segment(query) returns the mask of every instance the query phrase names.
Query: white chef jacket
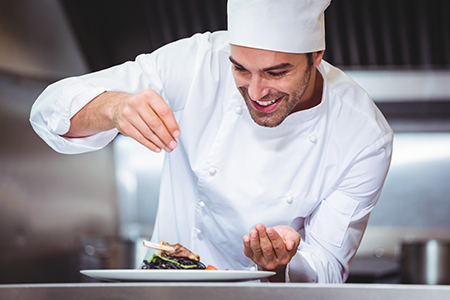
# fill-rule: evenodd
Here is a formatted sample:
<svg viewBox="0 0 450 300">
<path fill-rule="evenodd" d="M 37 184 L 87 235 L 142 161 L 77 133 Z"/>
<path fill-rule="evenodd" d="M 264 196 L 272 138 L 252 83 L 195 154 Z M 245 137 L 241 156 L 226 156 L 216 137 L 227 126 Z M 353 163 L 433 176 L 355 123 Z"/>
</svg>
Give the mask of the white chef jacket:
<svg viewBox="0 0 450 300">
<path fill-rule="evenodd" d="M 177 149 L 166 156 L 162 176 L 158 214 L 152 240 L 157 242 L 161 239 L 171 243 L 180 243 L 199 255 L 204 263 L 213 265 L 220 269 L 254 270 L 255 264 L 243 254 L 242 237 L 259 222 L 266 226 L 287 225 L 296 229 L 302 238 L 298 251 L 287 268 L 287 276 L 289 281 L 343 282 L 348 275 L 349 267 L 364 232 L 370 212 L 378 200 L 390 163 L 393 134 L 385 119 L 366 93 L 344 73 L 324 61 L 318 68 L 324 79 L 322 102 L 315 107 L 289 115 L 282 124 L 274 128 L 261 127 L 252 121 L 245 103 L 234 83 L 229 60 L 229 48 L 226 31 L 195 35 L 168 45 L 150 54 L 141 55 L 134 61 L 91 74 L 66 79 L 51 85 L 44 91 L 33 106 L 30 121 L 36 132 L 55 150 L 62 153 L 79 153 L 99 149 L 107 145 L 119 133 L 115 129 L 85 138 L 64 138 L 60 136 L 68 131 L 71 117 L 94 97 L 105 91 L 119 91 L 134 93 L 150 88 L 159 93 L 172 109 L 182 132 Z"/>
</svg>

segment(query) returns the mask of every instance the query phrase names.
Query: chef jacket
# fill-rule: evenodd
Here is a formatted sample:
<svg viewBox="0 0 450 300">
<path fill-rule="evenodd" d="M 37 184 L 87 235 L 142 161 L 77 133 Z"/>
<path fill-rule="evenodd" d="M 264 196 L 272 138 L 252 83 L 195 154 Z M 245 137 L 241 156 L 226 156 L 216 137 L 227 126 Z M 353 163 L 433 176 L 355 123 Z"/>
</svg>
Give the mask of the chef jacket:
<svg viewBox="0 0 450 300">
<path fill-rule="evenodd" d="M 315 107 L 290 114 L 281 125 L 273 128 L 261 127 L 252 120 L 243 99 L 235 85 L 229 60 L 229 48 L 226 31 L 200 34 L 169 44 L 151 53 L 138 56 L 135 61 L 90 74 L 66 79 L 50 85 L 40 96 L 32 108 L 30 121 L 35 131 L 55 150 L 62 153 L 79 153 L 100 149 L 112 141 L 119 131 L 115 129 L 84 138 L 64 138 L 60 136 L 68 131 L 71 117 L 93 98 L 105 91 L 139 92 L 145 89 L 152 89 L 159 93 L 172 109 L 182 133 L 176 149 L 165 157 L 162 175 L 158 212 L 152 241 L 157 242 L 161 239 L 169 243 L 180 243 L 200 256 L 203 263 L 213 265 L 220 269 L 255 270 L 255 264 L 243 254 L 242 237 L 259 222 L 266 226 L 287 225 L 298 231 L 302 239 L 297 253 L 286 268 L 287 281 L 342 282 L 346 280 L 351 262 L 360 242 L 371 211 L 378 199 L 390 164 L 393 133 L 385 119 L 364 90 L 341 71 L 323 60 L 318 69 L 324 79 L 322 102 Z"/>
</svg>

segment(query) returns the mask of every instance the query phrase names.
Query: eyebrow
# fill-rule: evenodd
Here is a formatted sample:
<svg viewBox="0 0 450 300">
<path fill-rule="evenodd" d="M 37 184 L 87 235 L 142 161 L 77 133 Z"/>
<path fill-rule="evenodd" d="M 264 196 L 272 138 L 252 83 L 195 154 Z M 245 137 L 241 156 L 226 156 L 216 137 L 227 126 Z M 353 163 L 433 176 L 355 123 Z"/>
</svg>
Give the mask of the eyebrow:
<svg viewBox="0 0 450 300">
<path fill-rule="evenodd" d="M 268 67 L 261 70 L 262 72 L 266 72 L 276 70 L 282 69 L 289 68 L 293 67 L 293 65 L 289 63 L 280 63 L 280 64 L 273 66 Z M 230 56 L 229 59 L 231 62 L 240 68 L 245 69 L 245 67 L 244 67 L 240 64 L 234 59 Z"/>
</svg>

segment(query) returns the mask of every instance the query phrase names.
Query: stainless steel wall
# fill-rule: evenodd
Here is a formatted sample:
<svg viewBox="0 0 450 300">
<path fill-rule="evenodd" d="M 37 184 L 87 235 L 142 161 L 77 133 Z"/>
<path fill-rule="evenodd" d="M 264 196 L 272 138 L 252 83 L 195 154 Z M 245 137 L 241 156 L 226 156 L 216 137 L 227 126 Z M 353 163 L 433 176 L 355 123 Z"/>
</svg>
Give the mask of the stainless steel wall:
<svg viewBox="0 0 450 300">
<path fill-rule="evenodd" d="M 90 255 L 85 252 L 86 243 L 108 243 L 114 246 L 116 252 L 121 250 L 118 242 L 110 243 L 118 234 L 118 215 L 115 186 L 115 175 L 113 149 L 109 147 L 99 152 L 75 156 L 68 156 L 55 153 L 33 132 L 28 121 L 31 105 L 42 90 L 51 82 L 63 77 L 85 73 L 87 67 L 58 0 L 7 0 L 0 2 L 0 283 L 23 282 L 65 282 L 81 280 L 77 268 L 82 263 L 107 265 L 108 259 L 97 252 Z"/>
<path fill-rule="evenodd" d="M 72 156 L 58 154 L 48 147 L 34 132 L 27 121 L 32 102 L 49 82 L 8 74 L 0 73 L 0 283 L 15 282 L 66 282 L 79 279 L 76 268 L 77 260 L 84 255 L 82 241 L 87 236 L 100 237 L 117 235 L 118 229 L 117 221 L 118 217 L 114 177 L 114 159 L 111 147 L 94 153 Z"/>
</svg>

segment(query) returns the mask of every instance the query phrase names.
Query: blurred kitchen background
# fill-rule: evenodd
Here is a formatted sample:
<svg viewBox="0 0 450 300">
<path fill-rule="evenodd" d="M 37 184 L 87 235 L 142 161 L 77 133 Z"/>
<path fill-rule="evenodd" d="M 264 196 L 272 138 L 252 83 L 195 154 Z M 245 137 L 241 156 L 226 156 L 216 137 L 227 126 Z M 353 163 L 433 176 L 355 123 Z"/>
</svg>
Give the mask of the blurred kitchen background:
<svg viewBox="0 0 450 300">
<path fill-rule="evenodd" d="M 48 84 L 62 78 L 101 69 L 133 59 L 140 53 L 149 52 L 168 42 L 199 32 L 226 29 L 226 0 L 0 0 L 0 283 L 76 282 L 90 280 L 78 274 L 80 269 L 95 268 L 135 268 L 143 256 L 139 241 L 151 236 L 159 189 L 159 177 L 163 156 L 150 153 L 129 139 L 121 136 L 103 150 L 82 155 L 64 155 L 54 152 L 33 132 L 28 121 L 31 105 Z M 380 200 L 373 212 L 362 244 L 355 259 L 348 282 L 400 282 L 400 245 L 410 241 L 433 238 L 450 241 L 450 58 L 450 0 L 334 0 L 326 13 L 327 45 L 324 59 L 343 69 L 366 89 L 387 117 L 395 133 L 393 162 Z"/>
</svg>

